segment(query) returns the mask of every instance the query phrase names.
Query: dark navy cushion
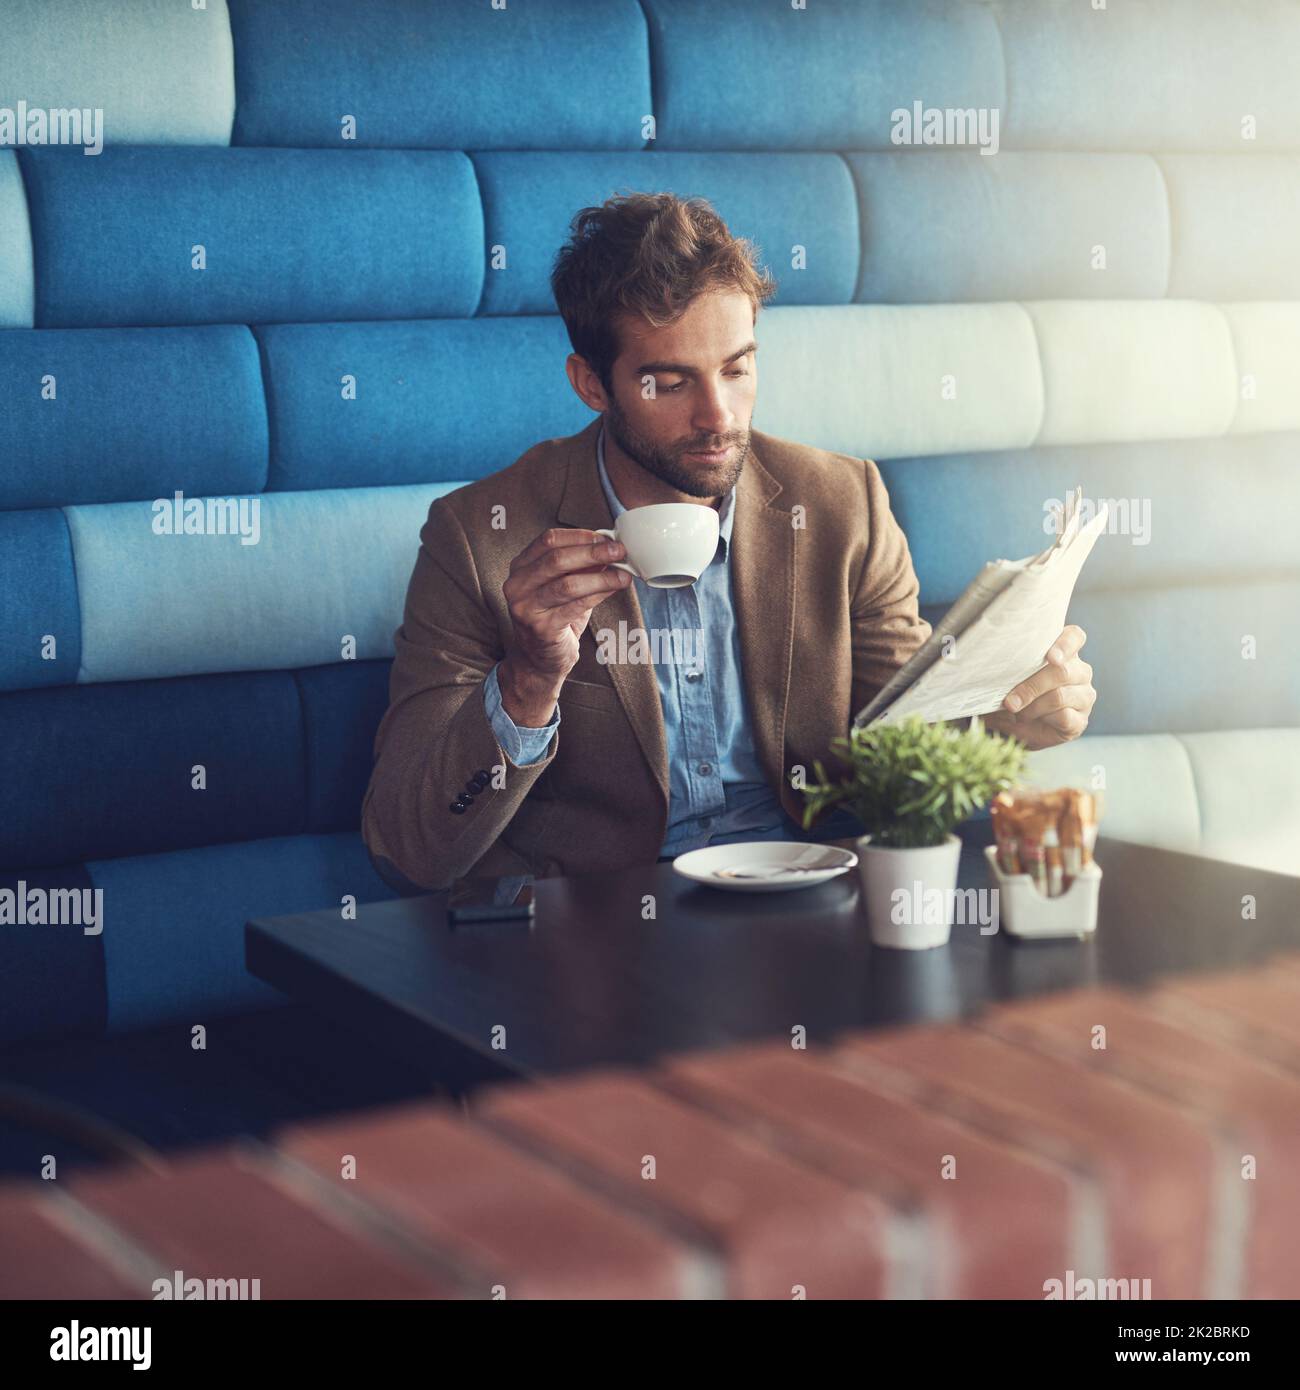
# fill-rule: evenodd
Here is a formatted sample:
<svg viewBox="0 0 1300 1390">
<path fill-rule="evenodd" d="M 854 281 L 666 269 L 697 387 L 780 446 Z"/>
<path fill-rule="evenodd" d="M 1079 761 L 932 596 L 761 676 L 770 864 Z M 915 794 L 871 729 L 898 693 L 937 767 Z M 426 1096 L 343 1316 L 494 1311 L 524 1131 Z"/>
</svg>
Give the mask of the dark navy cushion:
<svg viewBox="0 0 1300 1390">
<path fill-rule="evenodd" d="M 373 764 L 373 748 L 376 729 L 388 705 L 390 660 L 346 662 L 294 672 L 302 700 L 307 762 L 308 829 L 315 832 L 358 829 L 361 807 Z"/>
<path fill-rule="evenodd" d="M 299 832 L 305 827 L 305 773 L 301 710 L 291 673 L 267 672 L 77 686 L 0 695 L 0 826 L 0 867 L 17 869 Z M 206 771 L 206 790 L 192 789 L 192 767 L 202 764 Z"/>
<path fill-rule="evenodd" d="M 103 1033 L 106 1016 L 104 936 L 92 921 L 94 899 L 91 912 L 81 916 L 81 926 L 70 912 L 59 912 L 60 922 L 0 921 L 0 940 L 3 944 L 4 968 L 0 972 L 0 1046 L 27 1039 Z M 14 899 L 5 899 L 6 909 L 21 895 L 29 906 L 13 915 L 30 919 L 33 893 L 46 904 L 45 917 L 51 916 L 52 895 L 81 894 L 95 887 L 84 865 L 75 864 L 47 870 L 0 871 L 0 895 L 15 894 Z M 6 819 L 13 816 L 13 806 L 5 807 Z"/>
</svg>

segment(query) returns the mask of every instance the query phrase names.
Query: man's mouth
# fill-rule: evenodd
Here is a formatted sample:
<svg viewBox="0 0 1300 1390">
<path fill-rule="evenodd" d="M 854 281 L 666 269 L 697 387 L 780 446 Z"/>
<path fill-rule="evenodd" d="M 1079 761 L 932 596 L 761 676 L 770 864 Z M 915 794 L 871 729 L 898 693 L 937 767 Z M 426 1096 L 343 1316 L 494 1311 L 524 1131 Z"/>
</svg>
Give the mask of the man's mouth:
<svg viewBox="0 0 1300 1390">
<path fill-rule="evenodd" d="M 726 460 L 733 447 L 729 445 L 719 450 L 693 451 L 686 453 L 684 457 L 707 463 L 720 463 Z"/>
</svg>

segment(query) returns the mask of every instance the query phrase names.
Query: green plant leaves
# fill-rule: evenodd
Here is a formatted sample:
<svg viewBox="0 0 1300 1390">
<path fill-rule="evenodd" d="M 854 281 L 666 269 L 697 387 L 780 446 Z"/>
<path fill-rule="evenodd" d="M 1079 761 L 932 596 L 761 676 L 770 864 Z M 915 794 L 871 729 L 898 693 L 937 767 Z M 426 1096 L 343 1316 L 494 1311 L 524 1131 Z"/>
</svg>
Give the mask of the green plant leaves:
<svg viewBox="0 0 1300 1390">
<path fill-rule="evenodd" d="M 803 827 L 810 828 L 826 811 L 845 804 L 856 814 L 877 845 L 901 848 L 941 845 L 955 827 L 1020 778 L 1027 750 L 1020 741 L 988 734 L 977 716 L 966 731 L 945 723 L 927 724 L 916 714 L 897 723 L 853 729 L 849 736 L 832 739 L 831 749 L 850 770 L 837 781 L 830 781 L 820 760 L 813 763 L 817 782 L 804 788 Z"/>
</svg>

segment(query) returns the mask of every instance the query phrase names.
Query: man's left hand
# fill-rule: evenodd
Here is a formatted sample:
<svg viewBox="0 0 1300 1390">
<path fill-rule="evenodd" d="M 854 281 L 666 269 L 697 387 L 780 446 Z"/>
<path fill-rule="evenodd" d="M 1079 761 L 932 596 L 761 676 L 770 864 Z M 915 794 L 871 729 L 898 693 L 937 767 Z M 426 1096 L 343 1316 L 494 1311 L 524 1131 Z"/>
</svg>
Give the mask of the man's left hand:
<svg viewBox="0 0 1300 1390">
<path fill-rule="evenodd" d="M 991 732 L 1017 737 L 1032 751 L 1075 740 L 1086 728 L 1098 694 L 1092 684 L 1093 667 L 1078 655 L 1087 638 L 1085 632 L 1076 625 L 1068 625 L 1049 650 L 1046 664 L 1031 676 L 1008 692 L 1000 709 L 982 716 L 983 726 Z"/>
</svg>

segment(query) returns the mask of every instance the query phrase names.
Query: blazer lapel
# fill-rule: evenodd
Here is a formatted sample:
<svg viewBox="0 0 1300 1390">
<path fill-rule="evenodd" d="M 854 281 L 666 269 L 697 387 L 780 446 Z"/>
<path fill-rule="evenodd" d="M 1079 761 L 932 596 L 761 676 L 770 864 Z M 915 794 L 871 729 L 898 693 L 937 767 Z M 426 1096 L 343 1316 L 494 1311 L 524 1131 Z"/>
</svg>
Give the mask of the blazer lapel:
<svg viewBox="0 0 1300 1390">
<path fill-rule="evenodd" d="M 666 736 L 658 685 L 652 663 L 610 662 L 606 667 L 625 713 L 662 792 L 665 813 L 669 804 Z M 590 529 L 612 528 L 613 518 L 599 479 L 596 449 L 601 422 L 600 416 L 571 440 L 564 489 L 556 519 L 561 525 Z M 581 640 L 596 646 L 596 632 L 607 627 L 617 632 L 621 622 L 628 634 L 645 626 L 634 584 L 595 605 Z"/>
<path fill-rule="evenodd" d="M 791 676 L 796 590 L 796 539 L 790 512 L 771 505 L 783 488 L 764 467 L 752 447 L 736 490 L 736 510 L 731 549 L 732 586 L 742 659 L 742 679 L 753 724 L 752 732 L 758 757 L 787 810 L 798 819 L 784 769 L 785 726 Z"/>
</svg>

